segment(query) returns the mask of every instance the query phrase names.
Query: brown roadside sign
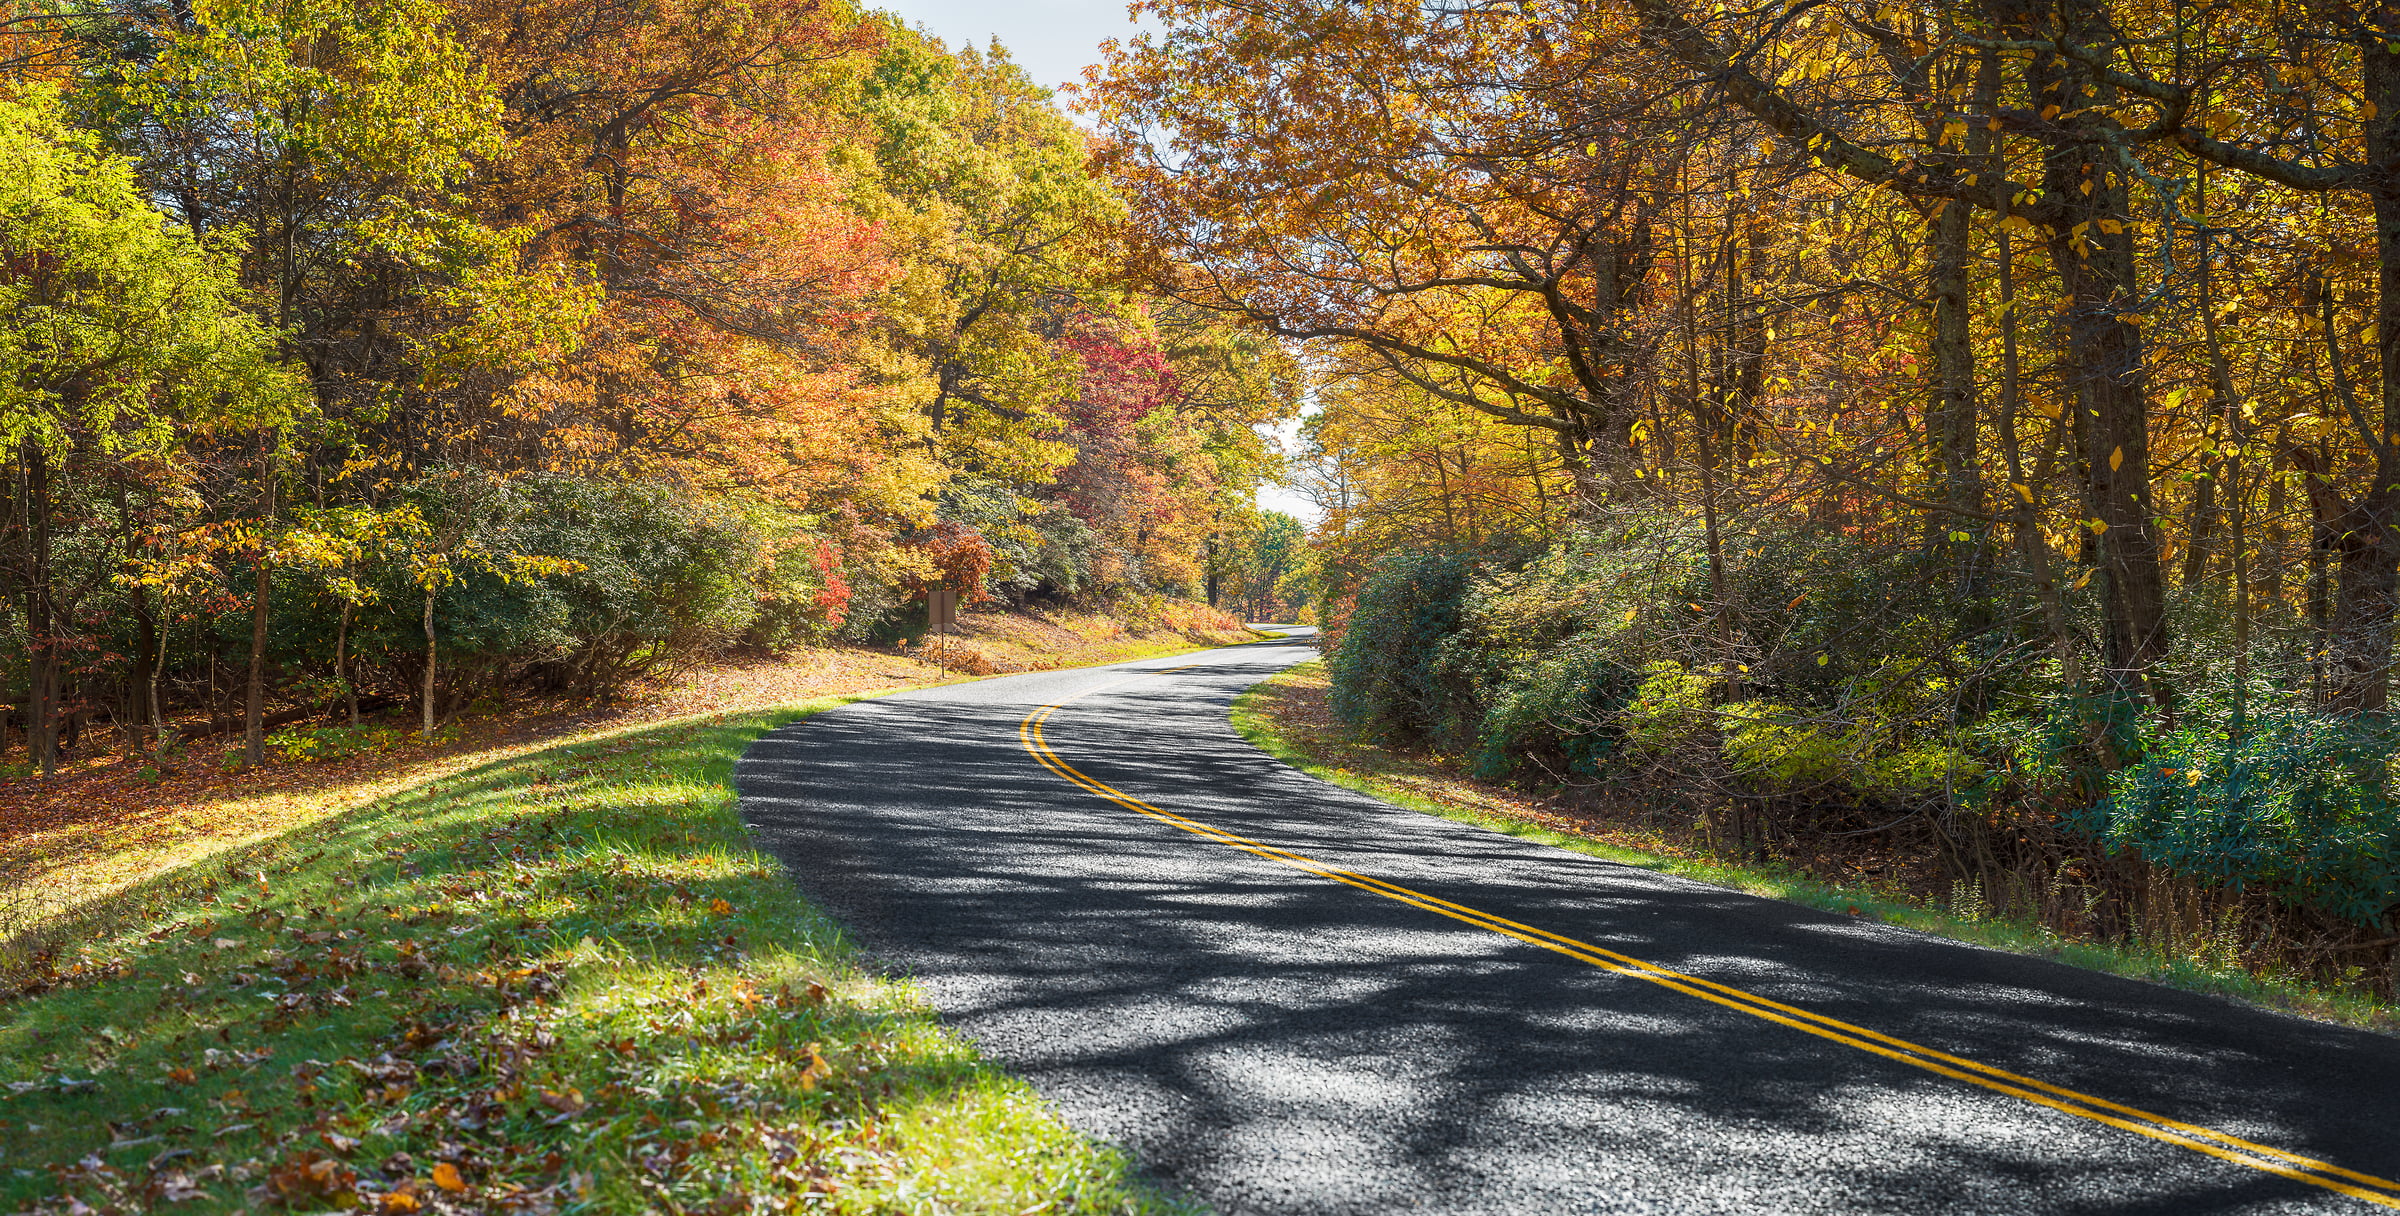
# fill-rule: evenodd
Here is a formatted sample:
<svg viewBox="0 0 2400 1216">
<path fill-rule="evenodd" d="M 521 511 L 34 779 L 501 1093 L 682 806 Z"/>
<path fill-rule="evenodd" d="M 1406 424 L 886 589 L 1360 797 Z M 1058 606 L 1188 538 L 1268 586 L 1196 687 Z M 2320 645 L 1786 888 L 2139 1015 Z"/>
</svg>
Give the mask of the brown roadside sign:
<svg viewBox="0 0 2400 1216">
<path fill-rule="evenodd" d="M 928 632 L 937 634 L 958 632 L 956 616 L 958 603 L 958 592 L 946 589 L 936 589 L 929 592 L 927 598 L 927 622 Z"/>
</svg>

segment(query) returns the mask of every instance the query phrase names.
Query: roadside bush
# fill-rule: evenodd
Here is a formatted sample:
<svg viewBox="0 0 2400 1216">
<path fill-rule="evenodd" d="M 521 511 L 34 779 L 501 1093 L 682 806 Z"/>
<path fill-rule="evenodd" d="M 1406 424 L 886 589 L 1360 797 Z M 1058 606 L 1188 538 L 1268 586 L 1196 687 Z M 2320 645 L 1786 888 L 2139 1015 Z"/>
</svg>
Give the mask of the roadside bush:
<svg viewBox="0 0 2400 1216">
<path fill-rule="evenodd" d="M 1628 739 L 1624 713 L 1629 702 L 1640 694 L 1636 676 L 1609 650 L 1605 640 L 1586 637 L 1572 639 L 1556 653 L 1544 656 L 1505 679 L 1495 681 L 1479 725 L 1469 769 L 1481 778 L 1511 778 L 1531 767 L 1557 775 L 1595 776 L 1618 758 Z"/>
<path fill-rule="evenodd" d="M 663 485 L 542 477 L 527 479 L 492 512 L 489 529 L 508 550 L 563 560 L 572 568 L 522 579 L 477 570 L 436 602 L 437 630 L 446 624 L 453 652 L 483 660 L 498 670 L 516 666 L 548 686 L 587 692 L 609 690 L 647 671 L 718 651 L 738 636 L 756 610 L 751 577 L 762 555 L 762 537 L 743 515 L 726 504 L 692 500 Z"/>
<path fill-rule="evenodd" d="M 1885 870 L 1909 882 L 1950 882 L 2065 931 L 2176 940 L 2227 917 L 2264 916 L 2260 950 L 2322 966 L 2324 942 L 2364 936 L 2341 949 L 2380 945 L 2400 924 L 2400 723 L 2381 717 L 2344 718 L 2298 705 L 2267 676 L 2254 676 L 2248 703 L 2274 706 L 2232 729 L 2229 688 L 2194 655 L 2224 655 L 2229 640 L 2196 636 L 2155 677 L 2176 695 L 2173 725 L 2147 693 L 2067 682 L 2039 605 L 1996 595 L 1962 551 L 1921 536 L 1874 541 L 1788 516 L 1727 520 L 1715 577 L 1698 523 L 1653 510 L 1625 510 L 1520 561 L 1440 555 L 1387 558 L 1360 583 L 1328 662 L 1333 709 L 1368 739 L 1451 755 L 1481 778 L 1588 785 L 1637 781 L 1677 823 L 1695 811 L 1712 848 L 1778 849 L 1796 865 L 1888 847 Z M 2070 583 L 2067 625 L 2090 633 L 2098 592 Z M 2275 670 L 2278 639 L 2254 641 L 2256 670 Z"/>
<path fill-rule="evenodd" d="M 476 470 L 451 469 L 402 489 L 401 494 L 441 531 L 453 554 L 454 577 L 432 597 L 440 690 L 446 706 L 520 686 L 588 694 L 608 692 L 645 673 L 717 652 L 737 639 L 758 613 L 757 575 L 767 559 L 761 526 L 732 503 L 695 498 L 665 485 L 607 481 L 546 474 L 500 480 Z M 424 664 L 423 596 L 416 572 L 406 556 L 387 556 L 361 571 L 371 599 L 358 613 L 348 639 L 357 661 L 392 695 L 413 699 Z M 320 641 L 333 637 L 334 600 L 298 587 L 304 601 L 277 615 L 280 627 Z"/>
<path fill-rule="evenodd" d="M 1983 786 L 1989 765 L 1937 731 L 1930 737 L 1919 736 L 1924 721 L 1890 715 L 1869 704 L 1846 716 L 1769 701 L 1747 701 L 1716 708 L 1722 753 L 1732 771 L 1766 791 L 1787 795 L 1808 794 L 1851 800 L 1898 801 L 1937 795 L 1956 799 Z"/>
<path fill-rule="evenodd" d="M 1174 598 L 1158 592 L 1125 591 L 1112 598 L 1109 607 L 1110 615 L 1139 631 L 1171 631 L 1196 636 L 1242 631 L 1242 623 L 1231 614 L 1197 601 Z"/>
<path fill-rule="evenodd" d="M 1664 763 L 1702 766 L 1758 795 L 1855 803 L 1963 795 L 1987 785 L 1991 766 L 1960 723 L 1996 694 L 2025 683 L 2015 649 L 1978 622 L 1990 605 L 1946 600 L 1915 550 L 1864 553 L 1790 519 L 1753 520 L 1725 537 L 1729 609 L 1712 605 L 1703 534 L 1694 521 L 1655 511 L 1626 511 L 1513 566 L 1448 557 L 1387 560 L 1362 586 L 1331 664 L 1335 710 L 1378 739 L 1423 745 L 1464 757 L 1483 778 L 1606 777 Z"/>
<path fill-rule="evenodd" d="M 1333 709 L 1346 721 L 1385 742 L 1429 745 L 1457 755 L 1475 743 L 1481 712 L 1465 679 L 1444 669 L 1445 643 L 1459 629 L 1462 607 L 1470 589 L 1471 565 L 1456 555 L 1387 558 L 1362 585 L 1336 648 L 1328 658 Z"/>
<path fill-rule="evenodd" d="M 2400 804 L 2390 792 L 2395 730 L 2386 720 L 2340 718 L 2302 708 L 2280 706 L 2252 715 L 2238 734 L 2218 714 L 2192 715 L 2180 730 L 2152 742 L 2146 759 L 2113 775 L 2108 796 L 2071 818 L 2074 825 L 2112 847 L 2130 850 L 2161 869 L 2239 890 L 2258 889 L 2361 926 L 2384 928 L 2400 902 Z"/>
</svg>

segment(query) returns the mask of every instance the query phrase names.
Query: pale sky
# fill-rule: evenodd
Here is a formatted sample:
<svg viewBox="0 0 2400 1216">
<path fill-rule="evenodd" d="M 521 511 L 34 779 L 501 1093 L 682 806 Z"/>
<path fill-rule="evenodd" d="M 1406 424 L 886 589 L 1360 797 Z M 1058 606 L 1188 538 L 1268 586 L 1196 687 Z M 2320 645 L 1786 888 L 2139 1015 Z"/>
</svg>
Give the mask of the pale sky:
<svg viewBox="0 0 2400 1216">
<path fill-rule="evenodd" d="M 1319 521 L 1319 513 L 1313 503 L 1287 488 L 1271 483 L 1260 486 L 1257 498 L 1259 507 L 1280 511 L 1293 516 L 1312 528 Z M 1274 429 L 1274 438 L 1281 451 L 1288 456 L 1298 452 L 1300 423 L 1298 419 L 1292 419 Z"/>
<path fill-rule="evenodd" d="M 1081 82 L 1084 69 L 1098 59 L 1098 45 L 1106 39 L 1129 37 L 1136 29 L 1127 16 L 1125 0 L 882 0 L 880 7 L 926 29 L 954 48 L 964 43 L 984 44 L 996 36 L 1037 84 L 1054 89 L 1067 82 Z"/>
</svg>

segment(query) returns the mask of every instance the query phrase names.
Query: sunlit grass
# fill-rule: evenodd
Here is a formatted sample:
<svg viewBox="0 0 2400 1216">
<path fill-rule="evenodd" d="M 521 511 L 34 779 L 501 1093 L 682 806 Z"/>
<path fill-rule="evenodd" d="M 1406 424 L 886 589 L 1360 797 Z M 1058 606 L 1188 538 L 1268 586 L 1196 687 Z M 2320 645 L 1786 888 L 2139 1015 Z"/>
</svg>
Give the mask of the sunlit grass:
<svg viewBox="0 0 2400 1216">
<path fill-rule="evenodd" d="M 1072 1134 L 1027 1088 L 979 1061 L 907 988 L 864 969 L 837 927 L 798 898 L 779 866 L 752 848 L 729 785 L 733 759 L 761 732 L 850 697 L 792 710 L 731 715 L 590 738 L 485 765 L 140 884 L 93 927 L 104 935 L 60 966 L 56 987 L 0 1005 L 0 1197 L 12 1202 L 126 1207 L 174 1200 L 179 1211 L 234 1211 L 274 1201 L 303 1210 L 347 1205 L 396 1212 L 458 1207 L 565 1211 L 1150 1211 L 1170 1205 L 1128 1181 L 1121 1158 Z"/>
<path fill-rule="evenodd" d="M 2029 918 L 1989 915 L 1964 916 L 1949 908 L 1908 900 L 1888 891 L 1833 882 L 1785 868 L 1675 855 L 1557 830 L 1498 811 L 1425 797 L 1394 779 L 1407 761 L 1356 742 L 1345 749 L 1349 765 L 1332 764 L 1274 717 L 1272 710 L 1280 689 L 1325 679 L 1321 662 L 1297 666 L 1246 691 L 1231 705 L 1232 724 L 1246 740 L 1282 761 L 1329 782 L 1408 809 L 1468 823 L 1581 854 L 1836 913 L 1861 916 L 1932 935 L 2018 953 L 2037 955 L 2079 967 L 2247 1001 L 2323 1020 L 2389 1033 L 2400 1032 L 2400 1011 L 2359 991 L 2332 989 L 2297 976 L 2255 973 L 2241 966 L 2225 950 L 2171 951 L 2133 944 L 2067 939 Z"/>
</svg>

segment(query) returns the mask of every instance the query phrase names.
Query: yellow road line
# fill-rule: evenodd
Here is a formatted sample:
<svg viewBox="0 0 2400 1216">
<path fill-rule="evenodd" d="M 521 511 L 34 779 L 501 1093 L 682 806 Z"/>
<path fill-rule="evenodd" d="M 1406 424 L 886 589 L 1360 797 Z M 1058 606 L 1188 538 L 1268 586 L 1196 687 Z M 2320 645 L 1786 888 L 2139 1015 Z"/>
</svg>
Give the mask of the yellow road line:
<svg viewBox="0 0 2400 1216">
<path fill-rule="evenodd" d="M 1020 724 L 1020 739 L 1027 752 L 1053 773 L 1106 800 L 1172 826 L 1262 858 L 1568 956 L 1610 972 L 1637 979 L 1849 1047 L 2065 1113 L 2390 1208 L 2400 1209 L 2400 1183 L 2083 1093 L 1970 1060 L 1518 922 L 1379 879 L 1339 868 L 1161 809 L 1096 780 L 1069 765 L 1048 746 L 1043 729 L 1050 716 L 1066 704 L 1133 680 L 1192 669 L 1193 665 L 1137 673 L 1034 710 Z"/>
</svg>

